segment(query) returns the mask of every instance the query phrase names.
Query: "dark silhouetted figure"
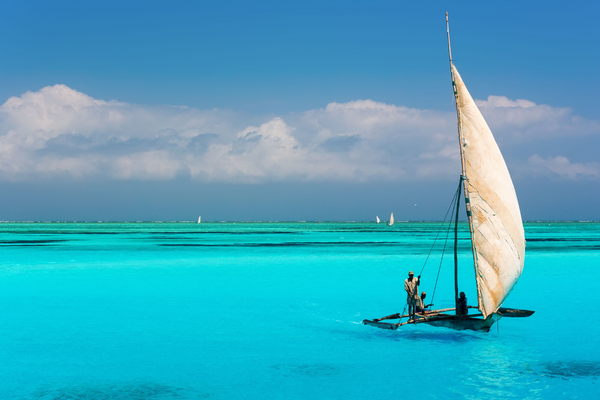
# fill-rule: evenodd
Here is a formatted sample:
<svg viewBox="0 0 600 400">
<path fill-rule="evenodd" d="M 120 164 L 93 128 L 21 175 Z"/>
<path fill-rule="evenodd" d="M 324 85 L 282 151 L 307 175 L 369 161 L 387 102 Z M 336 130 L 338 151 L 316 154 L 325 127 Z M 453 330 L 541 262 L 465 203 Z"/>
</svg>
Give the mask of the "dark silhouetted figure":
<svg viewBox="0 0 600 400">
<path fill-rule="evenodd" d="M 460 296 L 458 300 L 457 301 L 456 315 L 461 316 L 466 316 L 468 313 L 467 299 L 465 294 L 464 292 L 460 292 Z"/>
</svg>

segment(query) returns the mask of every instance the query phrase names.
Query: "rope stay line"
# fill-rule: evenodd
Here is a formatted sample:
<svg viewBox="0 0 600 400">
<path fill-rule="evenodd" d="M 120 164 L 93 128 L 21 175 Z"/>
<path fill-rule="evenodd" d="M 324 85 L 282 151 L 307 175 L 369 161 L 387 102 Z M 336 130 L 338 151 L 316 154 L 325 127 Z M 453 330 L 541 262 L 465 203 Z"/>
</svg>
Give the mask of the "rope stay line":
<svg viewBox="0 0 600 400">
<path fill-rule="evenodd" d="M 432 297 L 430 301 L 433 303 L 441 270 L 442 265 L 446 248 L 447 248 L 447 244 L 452 225 L 453 224 L 449 223 L 445 240 L 439 265 L 433 292 Z M 457 191 L 453 200 L 453 206 L 452 208 L 454 212 L 454 209 L 459 206 L 458 205 L 456 201 L 456 200 L 458 196 L 458 188 Z"/>
<path fill-rule="evenodd" d="M 455 193 L 450 205 L 442 222 L 431 247 L 422 268 L 419 274 L 420 275 L 422 275 L 427 263 L 434 248 L 437 240 L 446 222 L 449 212 L 454 210 L 454 206 L 458 195 L 458 189 Z M 447 222 L 451 225 L 451 219 Z"/>
<path fill-rule="evenodd" d="M 457 202 L 459 194 L 459 190 L 457 189 L 447 210 L 443 220 L 436 234 L 435 238 L 424 263 L 419 274 L 421 276 L 429 260 L 433 250 L 445 224 L 447 220 L 448 220 L 448 225 L 441 256 L 435 283 L 431 300 L 431 304 L 433 302 L 437 288 L 438 283 L 444 256 L 451 228 L 452 228 L 452 218 L 448 219 L 449 214 L 452 212 L 453 213 L 457 206 Z"/>
</svg>

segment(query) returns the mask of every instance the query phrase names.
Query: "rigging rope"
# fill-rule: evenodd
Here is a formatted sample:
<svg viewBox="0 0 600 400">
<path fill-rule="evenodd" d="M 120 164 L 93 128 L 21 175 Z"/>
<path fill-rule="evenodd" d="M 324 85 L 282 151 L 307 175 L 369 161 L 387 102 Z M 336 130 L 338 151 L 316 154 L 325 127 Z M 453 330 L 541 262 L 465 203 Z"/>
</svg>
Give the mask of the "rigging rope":
<svg viewBox="0 0 600 400">
<path fill-rule="evenodd" d="M 401 314 L 400 315 L 398 324 L 402 323 L 402 317 L 406 311 L 408 304 L 409 303 L 405 303 L 404 309 L 403 310 Z"/>
<path fill-rule="evenodd" d="M 451 210 L 454 212 L 456 206 L 459 193 L 459 190 L 457 189 L 453 197 L 450 205 L 439 229 L 425 261 L 420 273 L 419 276 L 422 274 L 428 261 L 439 236 L 446 222 L 447 217 Z M 438 269 L 432 297 L 430 301 L 432 305 L 437 288 L 438 283 L 446 247 L 452 224 L 450 219 L 448 225 L 447 232 Z"/>
<path fill-rule="evenodd" d="M 459 190 L 457 189 L 454 195 L 450 205 L 445 215 L 441 225 L 438 231 L 421 270 L 418 276 L 421 276 L 425 268 L 430 257 L 434 247 L 447 219 L 449 214 L 451 210 L 454 211 L 457 201 Z M 437 275 L 432 297 L 431 302 L 433 301 L 437 287 L 438 282 L 444 255 L 449 235 L 450 229 L 452 227 L 451 218 L 448 222 L 448 228 L 446 237 L 444 242 L 444 246 Z M 403 311 L 401 316 L 405 314 L 404 313 L 408 304 L 406 303 Z M 401 317 L 399 323 L 401 323 L 402 318 Z"/>
<path fill-rule="evenodd" d="M 419 274 L 420 275 L 421 275 L 429 259 L 440 233 L 445 223 L 449 213 L 451 209 L 454 210 L 454 206 L 458 195 L 458 189 L 455 193 L 451 203 L 448 209 L 440 227 L 428 254 L 423 266 Z M 449 221 L 449 225 L 451 225 L 451 221 Z"/>
<path fill-rule="evenodd" d="M 451 228 L 453 224 L 449 223 L 447 232 L 441 257 L 435 284 L 431 300 L 430 300 L 432 304 L 435 296 L 436 291 L 440 273 L 442 265 L 446 247 Z M 453 200 L 454 207 L 453 207 L 453 211 L 458 205 L 456 201 L 458 192 L 458 189 Z"/>
</svg>

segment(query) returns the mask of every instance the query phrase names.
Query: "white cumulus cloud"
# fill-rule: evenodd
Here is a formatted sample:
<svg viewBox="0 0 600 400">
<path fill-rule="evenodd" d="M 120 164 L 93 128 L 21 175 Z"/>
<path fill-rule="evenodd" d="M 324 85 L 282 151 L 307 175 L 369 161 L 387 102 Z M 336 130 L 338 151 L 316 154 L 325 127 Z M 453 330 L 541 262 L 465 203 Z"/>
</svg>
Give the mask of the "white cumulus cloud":
<svg viewBox="0 0 600 400">
<path fill-rule="evenodd" d="M 202 181 L 236 182 L 299 181 L 350 181 L 436 179 L 456 175 L 460 172 L 455 113 L 411 108 L 367 100 L 328 104 L 323 108 L 273 117 L 265 117 L 224 110 L 202 110 L 179 106 L 146 106 L 96 99 L 63 85 L 56 85 L 8 99 L 0 108 L 0 180 L 23 180 L 59 176 L 81 179 L 96 177 L 123 180 L 133 179 L 161 180 L 185 177 Z M 545 136 L 594 135 L 600 132 L 600 122 L 577 117 L 570 109 L 538 105 L 527 100 L 512 100 L 492 95 L 486 101 L 477 101 L 493 131 L 499 134 L 502 147 L 522 141 L 536 141 Z M 592 173 L 595 164 L 576 163 L 565 165 L 556 159 L 535 158 L 522 161 L 536 171 L 542 168 L 551 170 L 581 165 L 588 169 L 562 175 L 572 178 L 581 176 L 598 177 Z"/>
<path fill-rule="evenodd" d="M 503 139 L 506 137 L 506 141 L 523 142 L 538 140 L 545 138 L 567 136 L 597 134 L 600 130 L 600 121 L 586 119 L 576 115 L 571 108 L 560 108 L 537 104 L 528 100 L 519 99 L 514 101 L 502 96 L 489 96 L 487 100 L 476 100 L 477 105 L 495 134 Z"/>
<path fill-rule="evenodd" d="M 546 173 L 550 171 L 563 177 L 574 179 L 585 178 L 600 178 L 600 163 L 596 162 L 575 163 L 571 163 L 568 158 L 562 156 L 550 157 L 544 158 L 534 153 L 528 160 L 530 164 L 536 172 L 542 173 Z"/>
</svg>

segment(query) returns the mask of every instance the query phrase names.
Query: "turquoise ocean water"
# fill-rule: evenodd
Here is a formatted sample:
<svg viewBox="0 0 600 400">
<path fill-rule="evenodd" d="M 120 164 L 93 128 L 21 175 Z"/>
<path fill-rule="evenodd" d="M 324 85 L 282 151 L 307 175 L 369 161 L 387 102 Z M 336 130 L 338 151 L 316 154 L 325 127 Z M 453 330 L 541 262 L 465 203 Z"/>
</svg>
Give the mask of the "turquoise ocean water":
<svg viewBox="0 0 600 400">
<path fill-rule="evenodd" d="M 426 326 L 404 327 L 397 331 L 385 331 L 362 325 L 360 321 L 401 311 L 405 301 L 403 282 L 409 269 L 420 272 L 440 223 L 398 223 L 391 228 L 383 224 L 361 223 L 0 223 L 0 399 L 364 399 L 368 398 L 479 399 L 599 398 L 600 394 L 600 326 L 596 309 L 600 301 L 600 223 L 526 223 L 527 249 L 524 273 L 504 306 L 536 310 L 532 318 L 504 318 L 488 333 L 462 332 Z M 469 243 L 464 223 L 460 233 L 460 287 L 473 305 L 476 294 Z M 453 289 L 452 248 L 442 262 L 434 300 L 436 307 L 452 306 Z M 422 275 L 422 289 L 433 295 L 442 249 L 436 245 Z"/>
</svg>

